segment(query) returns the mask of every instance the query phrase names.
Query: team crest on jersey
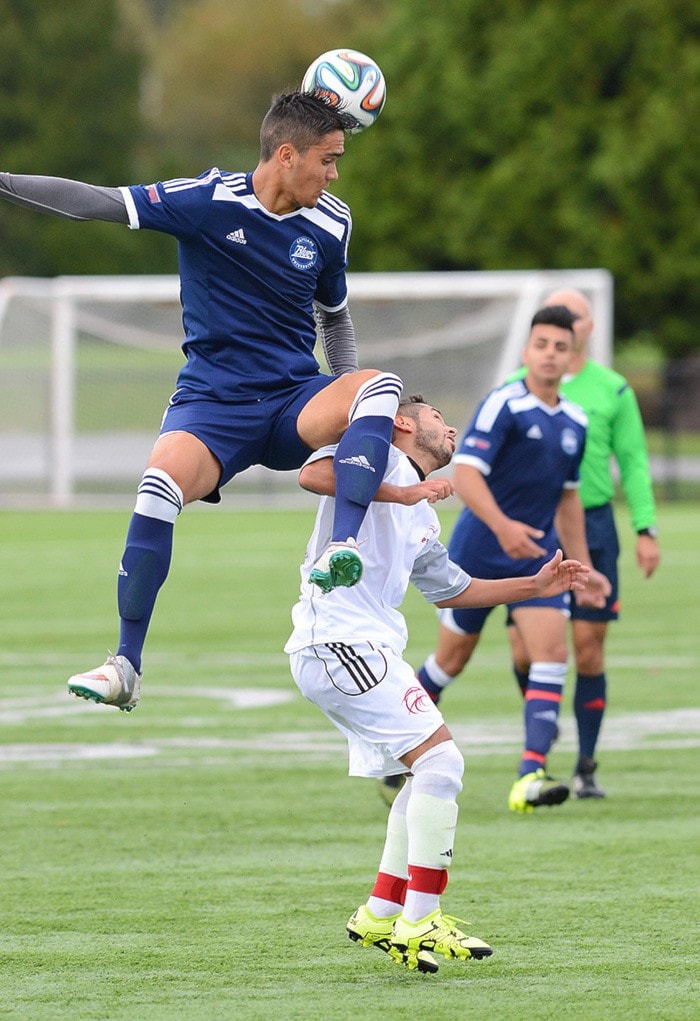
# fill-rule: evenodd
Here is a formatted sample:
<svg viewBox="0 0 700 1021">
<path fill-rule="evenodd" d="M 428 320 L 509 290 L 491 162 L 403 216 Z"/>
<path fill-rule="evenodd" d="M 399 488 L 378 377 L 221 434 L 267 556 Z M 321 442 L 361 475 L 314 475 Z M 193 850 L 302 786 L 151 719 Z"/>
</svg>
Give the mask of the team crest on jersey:
<svg viewBox="0 0 700 1021">
<path fill-rule="evenodd" d="M 576 453 L 578 449 L 578 439 L 574 430 L 567 428 L 562 431 L 561 440 L 562 449 L 568 454 L 572 455 Z"/>
<path fill-rule="evenodd" d="M 300 270 L 305 271 L 310 269 L 316 264 L 318 257 L 318 252 L 317 247 L 314 241 L 308 237 L 304 236 L 299 236 L 292 244 L 289 251 L 289 258 L 294 267 Z"/>
</svg>

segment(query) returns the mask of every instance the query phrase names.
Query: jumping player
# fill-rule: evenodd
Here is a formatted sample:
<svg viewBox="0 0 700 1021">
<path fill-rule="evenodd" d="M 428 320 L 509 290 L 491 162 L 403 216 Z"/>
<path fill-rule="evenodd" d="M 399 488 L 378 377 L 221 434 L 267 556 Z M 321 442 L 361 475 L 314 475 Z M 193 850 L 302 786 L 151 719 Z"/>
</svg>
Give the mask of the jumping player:
<svg viewBox="0 0 700 1021">
<path fill-rule="evenodd" d="M 540 309 L 534 316 L 522 359 L 528 370 L 525 379 L 491 392 L 478 407 L 455 458 L 455 488 L 466 506 L 456 523 L 449 545 L 450 556 L 468 572 L 488 578 L 530 574 L 541 565 L 561 543 L 567 553 L 591 567 L 585 536 L 582 505 L 578 496 L 579 468 L 584 448 L 587 420 L 581 409 L 562 399 L 557 390 L 573 351 L 573 316 L 563 305 Z M 518 774 L 508 800 L 512 811 L 527 812 L 538 806 L 559 804 L 569 796 L 569 787 L 545 775 L 546 758 L 557 730 L 557 719 L 567 667 L 566 620 L 569 614 L 569 592 L 524 604 L 509 604 L 509 610 L 527 647 L 530 664 L 524 714 L 525 741 Z M 437 647 L 417 674 L 422 684 L 437 703 L 444 689 L 466 666 L 479 640 L 490 609 L 442 610 Z M 602 605 L 610 587 L 604 576 L 592 570 L 588 587 L 578 598 L 589 605 Z M 553 525 L 556 512 L 559 536 Z"/>
<path fill-rule="evenodd" d="M 313 449 L 338 442 L 335 466 L 337 485 L 336 513 L 327 551 L 321 551 L 311 579 L 324 590 L 356 583 L 363 567 L 354 539 L 383 475 L 402 384 L 397 376 L 371 369 L 358 371 L 355 335 L 347 304 L 346 264 L 352 222 L 348 207 L 324 189 L 338 177 L 337 163 L 343 154 L 347 119 L 320 95 L 294 92 L 276 97 L 262 123 L 260 159 L 254 172 L 231 173 L 212 168 L 195 179 L 183 178 L 154 184 L 114 188 L 55 178 L 0 174 L 0 195 L 20 205 L 75 220 L 104 220 L 171 234 L 178 240 L 185 360 L 140 485 L 119 569 L 118 604 L 121 626 L 118 652 L 99 668 L 71 677 L 67 686 L 72 694 L 131 711 L 139 700 L 142 650 L 157 596 L 170 568 L 174 522 L 185 504 L 198 500 L 219 502 L 221 487 L 254 463 L 278 470 L 298 468 Z M 315 355 L 316 314 L 331 375 L 322 375 Z"/>
<path fill-rule="evenodd" d="M 461 921 L 442 912 L 439 899 L 447 884 L 465 763 L 436 705 L 427 696 L 402 656 L 407 642 L 406 623 L 399 609 L 411 581 L 430 604 L 454 609 L 548 597 L 583 588 L 588 572 L 578 561 L 562 561 L 561 550 L 533 576 L 495 580 L 474 579 L 451 561 L 439 540 L 440 522 L 430 503 L 450 495 L 453 489 L 448 479 L 425 480 L 425 475 L 448 464 L 454 450 L 456 430 L 446 425 L 440 413 L 417 395 L 401 401 L 394 425 L 394 436 L 384 481 L 368 511 L 358 537 L 363 549 L 364 574 L 354 589 L 338 588 L 325 595 L 308 581 L 312 565 L 332 534 L 333 500 L 328 494 L 321 501 L 302 573 L 301 596 L 293 611 L 294 630 L 286 646 L 293 676 L 300 689 L 349 740 L 349 774 L 370 777 L 410 773 L 389 814 L 385 845 L 370 899 L 353 913 L 346 926 L 350 938 L 364 946 L 375 946 L 412 970 L 437 972 L 432 953 L 462 961 L 491 956 L 491 946 L 461 930 Z M 315 452 L 301 471 L 300 484 L 316 493 L 333 493 L 333 447 Z"/>
</svg>

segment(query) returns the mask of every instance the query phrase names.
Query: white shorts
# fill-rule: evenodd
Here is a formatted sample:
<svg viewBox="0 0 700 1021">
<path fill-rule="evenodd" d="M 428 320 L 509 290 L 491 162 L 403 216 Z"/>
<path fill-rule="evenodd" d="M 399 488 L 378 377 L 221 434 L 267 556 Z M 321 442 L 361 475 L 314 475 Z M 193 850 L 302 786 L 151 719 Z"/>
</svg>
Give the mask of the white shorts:
<svg viewBox="0 0 700 1021">
<path fill-rule="evenodd" d="M 347 738 L 349 749 L 349 776 L 379 777 L 404 773 L 406 768 L 399 759 L 429 738 L 444 722 L 442 715 L 420 684 L 412 668 L 388 646 L 367 642 L 335 642 L 307 647 L 290 654 L 290 668 L 295 681 L 304 696 L 318 707 Z"/>
</svg>

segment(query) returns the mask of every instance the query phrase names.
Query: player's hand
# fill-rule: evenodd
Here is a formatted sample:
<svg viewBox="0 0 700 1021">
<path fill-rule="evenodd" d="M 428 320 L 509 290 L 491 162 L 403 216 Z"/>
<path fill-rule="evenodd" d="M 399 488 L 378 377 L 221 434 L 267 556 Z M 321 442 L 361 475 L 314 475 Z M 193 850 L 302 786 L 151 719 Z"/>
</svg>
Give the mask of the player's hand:
<svg viewBox="0 0 700 1021">
<path fill-rule="evenodd" d="M 552 559 L 545 564 L 535 576 L 539 596 L 548 597 L 560 594 L 566 591 L 583 591 L 586 587 L 591 570 L 576 560 L 564 560 L 562 550 L 558 549 Z"/>
<path fill-rule="evenodd" d="M 407 506 L 415 505 L 424 499 L 433 504 L 440 500 L 448 499 L 454 492 L 454 487 L 450 479 L 442 477 L 428 479 L 409 486 L 401 487 L 403 495 L 403 503 Z"/>
<path fill-rule="evenodd" d="M 637 537 L 636 550 L 636 557 L 637 563 L 643 573 L 645 578 L 649 578 L 654 572 L 658 566 L 660 561 L 660 552 L 658 544 L 654 537 L 645 535 L 641 535 Z"/>
<path fill-rule="evenodd" d="M 536 543 L 535 539 L 540 539 L 544 536 L 544 532 L 525 523 L 514 519 L 507 519 L 505 523 L 499 527 L 496 537 L 504 552 L 513 559 L 528 559 L 541 557 L 546 554 L 547 550 Z"/>
<path fill-rule="evenodd" d="M 606 601 L 611 592 L 611 586 L 609 581 L 605 575 L 594 569 L 590 569 L 588 584 L 584 591 L 576 595 L 576 601 L 579 606 L 590 608 L 601 609 L 605 607 Z"/>
</svg>

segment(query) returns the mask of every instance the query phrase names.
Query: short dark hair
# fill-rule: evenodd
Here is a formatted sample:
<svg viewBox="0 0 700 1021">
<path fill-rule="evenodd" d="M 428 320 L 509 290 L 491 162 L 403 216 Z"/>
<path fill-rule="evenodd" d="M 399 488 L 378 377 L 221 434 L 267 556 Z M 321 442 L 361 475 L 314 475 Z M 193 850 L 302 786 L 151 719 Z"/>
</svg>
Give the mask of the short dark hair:
<svg viewBox="0 0 700 1021">
<path fill-rule="evenodd" d="M 424 406 L 433 407 L 427 399 L 421 394 L 415 394 L 401 397 L 396 414 L 409 416 L 416 422 L 419 414 L 419 407 Z"/>
<path fill-rule="evenodd" d="M 399 403 L 399 407 L 409 404 L 426 404 L 428 403 L 424 397 L 420 394 L 410 395 L 402 396 Z"/>
<path fill-rule="evenodd" d="M 421 394 L 410 395 L 402 396 L 399 402 L 397 413 L 400 414 L 405 414 L 407 409 L 413 406 L 420 405 L 424 405 L 429 404 Z"/>
<path fill-rule="evenodd" d="M 338 107 L 331 105 L 328 97 L 319 92 L 307 93 L 297 91 L 278 95 L 273 98 L 272 104 L 262 122 L 260 133 L 260 155 L 263 162 L 271 159 L 275 151 L 285 142 L 291 143 L 302 155 L 329 133 L 335 131 L 348 131 L 351 126 L 349 118 Z"/>
<path fill-rule="evenodd" d="M 541 307 L 534 315 L 531 321 L 531 329 L 537 325 L 550 325 L 569 330 L 573 335 L 573 325 L 578 317 L 574 314 L 564 305 L 554 305 Z"/>
</svg>

